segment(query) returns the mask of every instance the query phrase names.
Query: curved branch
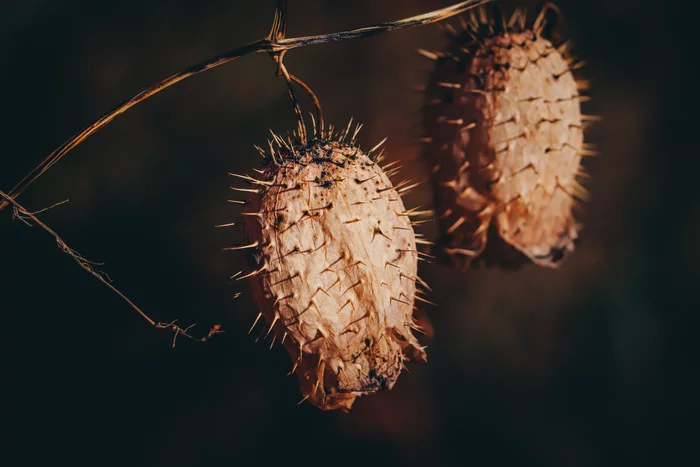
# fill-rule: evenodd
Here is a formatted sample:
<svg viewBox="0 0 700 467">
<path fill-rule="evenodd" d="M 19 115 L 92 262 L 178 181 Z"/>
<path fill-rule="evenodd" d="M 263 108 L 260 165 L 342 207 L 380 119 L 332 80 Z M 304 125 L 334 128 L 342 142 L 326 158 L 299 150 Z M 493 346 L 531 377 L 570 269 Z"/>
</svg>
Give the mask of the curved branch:
<svg viewBox="0 0 700 467">
<path fill-rule="evenodd" d="M 143 101 L 163 90 L 187 78 L 229 62 L 247 54 L 263 52 L 270 42 L 266 40 L 261 40 L 233 50 L 202 63 L 191 66 L 174 74 L 162 81 L 152 86 L 119 105 L 79 133 L 75 135 L 56 149 L 28 174 L 9 192 L 9 196 L 14 199 L 38 178 L 69 152 L 118 116 Z M 1 200 L 0 205 L 0 211 L 9 204 L 7 200 Z"/>
<path fill-rule="evenodd" d="M 303 145 L 307 143 L 307 133 L 302 111 L 295 94 L 291 76 L 288 72 L 283 62 L 283 58 L 287 51 L 282 51 L 284 52 L 272 54 L 273 60 L 277 63 L 278 67 L 277 76 L 283 76 L 287 84 L 289 95 L 292 102 L 294 111 L 297 117 L 297 123 L 299 138 Z"/>
<path fill-rule="evenodd" d="M 311 45 L 322 44 L 372 36 L 381 33 L 409 27 L 431 24 L 444 20 L 491 1 L 492 0 L 469 0 L 439 10 L 405 19 L 331 34 L 282 39 L 278 40 L 266 38 L 229 51 L 213 58 L 180 71 L 143 91 L 121 104 L 61 145 L 18 183 L 9 193 L 10 199 L 15 199 L 32 183 L 69 152 L 118 116 L 137 104 L 180 81 L 205 71 L 219 66 L 249 54 L 266 52 L 271 53 L 284 51 Z M 0 201 L 0 211 L 10 204 L 6 198 Z M 272 27 L 275 34 L 280 32 L 279 28 Z"/>
<path fill-rule="evenodd" d="M 299 78 L 292 74 L 291 73 L 289 78 L 305 90 L 309 96 L 313 103 L 316 110 L 317 115 L 318 119 L 318 127 L 320 131 L 319 135 L 323 136 L 324 122 L 324 116 L 322 108 L 320 101 L 311 88 L 304 82 Z"/>
<path fill-rule="evenodd" d="M 30 219 L 38 225 L 55 239 L 59 248 L 73 259 L 81 268 L 104 284 L 124 301 L 152 326 L 161 329 L 168 329 L 174 332 L 173 345 L 175 347 L 175 339 L 180 335 L 187 338 L 198 341 L 205 342 L 215 334 L 222 332 L 220 324 L 214 325 L 209 331 L 207 335 L 200 337 L 196 337 L 188 332 L 194 325 L 191 325 L 184 329 L 175 324 L 177 320 L 170 323 L 156 322 L 151 318 L 133 302 L 112 284 L 111 281 L 105 278 L 102 272 L 96 270 L 94 266 L 100 264 L 87 260 L 66 244 L 57 233 L 36 217 L 35 213 L 30 212 L 7 194 L 0 190 L 0 198 L 2 198 L 8 203 L 13 205 L 17 216 L 24 216 Z"/>
</svg>

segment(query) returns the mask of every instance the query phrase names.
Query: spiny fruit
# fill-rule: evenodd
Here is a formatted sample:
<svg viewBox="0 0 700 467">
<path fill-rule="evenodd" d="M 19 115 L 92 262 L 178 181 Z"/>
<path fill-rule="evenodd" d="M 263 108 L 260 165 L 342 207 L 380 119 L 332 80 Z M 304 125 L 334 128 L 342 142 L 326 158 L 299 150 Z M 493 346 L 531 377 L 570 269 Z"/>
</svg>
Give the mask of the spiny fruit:
<svg viewBox="0 0 700 467">
<path fill-rule="evenodd" d="M 589 119 L 580 112 L 581 91 L 587 88 L 586 83 L 575 79 L 571 71 L 579 67 L 568 55 L 569 44 L 554 46 L 553 30 L 558 12 L 552 5 L 545 5 L 532 26 L 527 27 L 525 14 L 517 10 L 507 23 L 496 6 L 491 15 L 483 8 L 462 22 L 461 30 L 447 26 L 448 46 L 440 53 L 420 52 L 437 63 L 425 91 L 426 99 L 423 114 L 425 157 L 432 167 L 436 210 L 441 224 L 441 245 L 456 267 L 464 271 L 477 256 L 486 263 L 519 264 L 529 259 L 538 265 L 555 268 L 573 251 L 578 229 L 572 214 L 575 196 L 584 200 L 588 196 L 576 178 L 583 175 L 580 158 L 593 152 L 583 144 L 584 122 Z"/>
<path fill-rule="evenodd" d="M 399 193 L 411 187 L 394 187 L 373 154 L 378 148 L 366 153 L 354 144 L 359 127 L 351 137 L 349 124 L 347 130 L 335 135 L 332 129 L 304 144 L 291 138 L 286 141 L 274 134 L 269 153 L 264 155 L 264 165 L 257 178 L 242 176 L 251 184 L 250 195 L 243 209 L 245 246 L 250 272 L 239 278 L 250 278 L 256 302 L 269 325 L 269 329 L 285 346 L 292 359 L 305 399 L 323 410 L 349 410 L 357 396 L 392 388 L 406 361 L 426 361 L 425 353 L 411 331 L 417 328 L 412 316 L 417 287 L 421 282 L 417 275 L 418 250 L 410 216 L 415 213 L 405 209 Z"/>
</svg>

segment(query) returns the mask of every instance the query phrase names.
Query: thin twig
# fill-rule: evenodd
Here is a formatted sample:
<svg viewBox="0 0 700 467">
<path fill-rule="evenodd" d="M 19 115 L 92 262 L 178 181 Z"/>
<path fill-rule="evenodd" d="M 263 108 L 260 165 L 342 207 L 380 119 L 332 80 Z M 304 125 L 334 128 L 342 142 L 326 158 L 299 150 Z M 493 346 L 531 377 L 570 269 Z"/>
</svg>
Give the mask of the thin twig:
<svg viewBox="0 0 700 467">
<path fill-rule="evenodd" d="M 287 51 L 286 50 L 279 53 L 275 53 L 271 54 L 273 60 L 277 63 L 278 67 L 277 76 L 283 76 L 287 84 L 289 95 L 292 102 L 294 111 L 296 115 L 299 138 L 302 144 L 307 144 L 307 133 L 302 111 L 297 99 L 292 83 L 292 79 L 283 62 L 283 58 Z"/>
<path fill-rule="evenodd" d="M 313 103 L 316 110 L 319 122 L 319 135 L 323 136 L 324 120 L 324 116 L 320 101 L 311 88 L 299 78 L 292 74 L 288 74 L 292 80 L 304 89 L 312 100 Z"/>
<path fill-rule="evenodd" d="M 303 144 L 307 144 L 307 132 L 302 110 L 296 96 L 292 82 L 292 78 L 284 64 L 284 57 L 289 50 L 280 51 L 269 54 L 277 66 L 277 76 L 285 79 L 288 89 L 290 99 L 291 99 L 297 122 L 299 140 Z M 268 38 L 277 43 L 286 38 L 288 0 L 277 0 L 277 7 L 271 31 Z"/>
<path fill-rule="evenodd" d="M 32 214 L 36 215 L 42 213 L 69 202 L 69 200 L 67 199 L 60 202 L 58 202 L 52 205 L 34 212 Z M 32 225 L 15 207 L 14 217 L 31 227 Z"/>
<path fill-rule="evenodd" d="M 173 346 L 175 346 L 175 340 L 178 335 L 194 340 L 202 342 L 206 341 L 214 335 L 222 331 L 220 325 L 216 325 L 211 328 L 207 335 L 200 337 L 195 337 L 187 332 L 193 325 L 191 325 L 184 329 L 175 324 L 177 320 L 170 323 L 156 322 L 120 291 L 107 279 L 103 277 L 103 272 L 95 270 L 93 266 L 102 264 L 87 260 L 65 243 L 60 236 L 32 213 L 21 205 L 7 194 L 0 190 L 0 197 L 4 198 L 8 204 L 12 204 L 17 212 L 30 219 L 52 236 L 56 241 L 59 248 L 70 256 L 80 267 L 105 285 L 122 299 L 152 326 L 161 329 L 169 329 L 175 333 L 173 341 Z"/>
<path fill-rule="evenodd" d="M 56 207 L 60 206 L 70 201 L 67 199 L 56 203 L 52 205 L 34 212 L 32 214 L 36 215 L 52 209 Z"/>
<path fill-rule="evenodd" d="M 106 114 L 56 149 L 10 191 L 9 195 L 13 200 L 32 183 L 69 152 L 115 118 L 137 104 L 180 81 L 229 62 L 246 55 L 256 53 L 275 53 L 307 46 L 373 36 L 377 34 L 409 27 L 432 24 L 462 13 L 470 9 L 486 3 L 492 0 L 468 0 L 458 4 L 428 13 L 397 21 L 382 23 L 376 25 L 330 34 L 276 40 L 270 37 L 234 49 L 203 62 L 186 68 L 141 92 Z M 10 204 L 9 200 L 1 200 L 0 211 Z M 277 35 L 282 31 L 279 24 L 271 33 Z"/>
<path fill-rule="evenodd" d="M 324 116 L 320 101 L 311 88 L 298 77 L 288 72 L 284 63 L 284 58 L 288 50 L 269 54 L 277 65 L 277 76 L 284 76 L 287 83 L 294 110 L 297 117 L 297 122 L 300 141 L 305 145 L 307 141 L 307 132 L 302 110 L 296 98 L 292 85 L 292 81 L 296 83 L 304 89 L 310 97 L 316 109 L 319 122 L 320 134 L 323 138 Z M 270 35 L 267 37 L 274 38 L 278 42 L 286 38 L 287 14 L 288 0 L 278 0 L 278 5 Z"/>
</svg>

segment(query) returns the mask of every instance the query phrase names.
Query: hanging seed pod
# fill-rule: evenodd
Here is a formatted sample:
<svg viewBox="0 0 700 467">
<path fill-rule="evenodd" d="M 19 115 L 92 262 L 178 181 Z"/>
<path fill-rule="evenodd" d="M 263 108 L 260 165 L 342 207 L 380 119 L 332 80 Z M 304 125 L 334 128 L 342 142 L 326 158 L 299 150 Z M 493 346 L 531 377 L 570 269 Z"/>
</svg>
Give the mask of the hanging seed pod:
<svg viewBox="0 0 700 467">
<path fill-rule="evenodd" d="M 581 157 L 590 153 L 583 145 L 583 119 L 580 108 L 585 83 L 576 80 L 572 71 L 578 67 L 567 54 L 568 43 L 554 46 L 553 29 L 558 11 L 553 6 L 545 5 L 533 25 L 528 28 L 524 12 L 517 11 L 507 23 L 496 6 L 490 15 L 482 8 L 462 23 L 462 29 L 445 28 L 450 42 L 442 53 L 420 52 L 435 62 L 435 68 L 425 91 L 426 99 L 423 113 L 425 156 L 432 168 L 436 210 L 441 224 L 441 245 L 456 267 L 464 271 L 477 256 L 485 262 L 512 265 L 530 260 L 538 265 L 555 268 L 573 251 L 578 234 L 572 211 L 576 197 L 586 199 L 586 193 L 577 180 L 582 174 Z"/>
<path fill-rule="evenodd" d="M 416 290 L 418 253 L 412 225 L 399 193 L 372 155 L 377 148 L 367 154 L 356 146 L 349 128 L 335 137 L 332 131 L 305 144 L 274 136 L 258 180 L 248 176 L 251 194 L 243 209 L 245 220 L 245 252 L 251 271 L 238 279 L 250 278 L 256 302 L 269 326 L 267 332 L 283 343 L 292 358 L 304 398 L 323 410 L 349 410 L 357 396 L 392 388 L 407 360 L 425 362 L 425 352 L 411 332 L 416 326 L 412 316 Z"/>
</svg>

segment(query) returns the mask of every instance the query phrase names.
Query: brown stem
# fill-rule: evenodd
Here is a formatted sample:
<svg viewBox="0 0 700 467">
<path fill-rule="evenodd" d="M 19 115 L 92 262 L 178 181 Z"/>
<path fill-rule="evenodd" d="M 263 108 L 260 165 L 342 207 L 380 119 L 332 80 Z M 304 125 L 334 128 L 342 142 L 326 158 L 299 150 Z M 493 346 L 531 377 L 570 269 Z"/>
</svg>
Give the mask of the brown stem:
<svg viewBox="0 0 700 467">
<path fill-rule="evenodd" d="M 164 329 L 170 329 L 175 333 L 173 341 L 173 347 L 175 344 L 175 340 L 178 335 L 191 339 L 203 342 L 207 340 L 216 333 L 222 332 L 220 324 L 213 326 L 206 336 L 200 337 L 195 337 L 187 332 L 193 325 L 183 329 L 176 325 L 176 320 L 170 323 L 156 322 L 151 318 L 133 302 L 114 286 L 99 272 L 93 268 L 97 263 L 87 260 L 66 244 L 57 233 L 36 217 L 35 213 L 29 211 L 3 191 L 0 191 L 0 195 L 8 204 L 12 204 L 18 217 L 25 216 L 41 227 L 55 239 L 59 248 L 70 256 L 80 267 L 105 285 L 122 299 L 153 327 Z"/>
<path fill-rule="evenodd" d="M 290 74 L 290 78 L 307 92 L 309 96 L 312 100 L 314 104 L 318 116 L 319 124 L 319 135 L 323 136 L 324 122 L 324 116 L 322 108 L 320 102 L 318 98 L 310 87 L 300 79 L 294 75 Z"/>
<path fill-rule="evenodd" d="M 302 110 L 296 96 L 291 77 L 284 64 L 284 56 L 288 51 L 284 50 L 280 52 L 271 53 L 270 55 L 277 65 L 277 76 L 283 76 L 287 84 L 289 94 L 297 120 L 298 133 L 299 139 L 303 144 L 307 144 L 307 132 Z M 272 28 L 268 37 L 274 45 L 286 37 L 287 17 L 287 12 L 288 0 L 278 0 Z"/>
<path fill-rule="evenodd" d="M 139 103 L 178 82 L 205 71 L 227 63 L 245 55 L 256 53 L 273 53 L 307 46 L 341 41 L 370 36 L 403 28 L 429 24 L 441 21 L 464 12 L 477 6 L 487 3 L 492 0 L 469 0 L 428 13 L 397 21 L 382 23 L 376 25 L 330 34 L 292 38 L 286 38 L 276 41 L 266 38 L 232 50 L 201 63 L 189 67 L 148 88 L 115 108 L 60 146 L 19 182 L 9 193 L 10 199 L 15 199 L 32 183 L 69 152 L 119 115 Z M 8 199 L 0 201 L 0 211 L 11 203 Z M 279 24 L 271 33 L 277 34 L 281 32 Z M 280 0 L 285 6 L 282 12 L 286 11 L 286 1 Z"/>
<path fill-rule="evenodd" d="M 307 144 L 307 133 L 302 111 L 297 99 L 292 83 L 292 79 L 283 62 L 284 55 L 286 54 L 286 50 L 279 53 L 271 54 L 273 59 L 278 64 L 278 70 L 277 75 L 284 77 L 287 84 L 290 98 L 292 102 L 295 114 L 296 113 L 299 138 L 302 144 Z"/>
</svg>

